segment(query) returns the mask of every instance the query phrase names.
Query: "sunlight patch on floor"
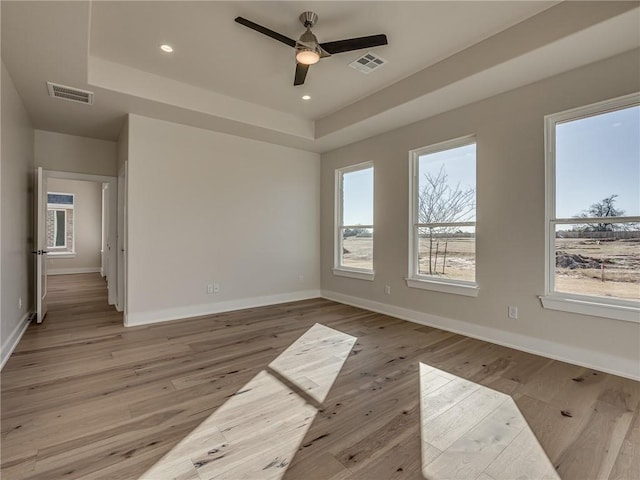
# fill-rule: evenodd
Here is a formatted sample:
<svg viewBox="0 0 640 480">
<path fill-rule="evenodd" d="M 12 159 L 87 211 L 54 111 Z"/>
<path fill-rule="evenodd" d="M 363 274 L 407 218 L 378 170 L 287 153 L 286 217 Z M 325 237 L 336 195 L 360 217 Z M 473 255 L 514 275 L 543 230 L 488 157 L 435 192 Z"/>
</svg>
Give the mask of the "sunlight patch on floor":
<svg viewBox="0 0 640 480">
<path fill-rule="evenodd" d="M 424 364 L 420 362 L 420 375 L 422 451 L 422 472 L 426 480 L 514 480 L 559 480 L 559 476 L 513 400 L 510 396 Z"/>
<path fill-rule="evenodd" d="M 269 369 L 285 378 L 314 400 L 320 404 L 324 401 L 357 339 L 341 332 L 322 325 L 316 324 L 285 350 L 282 354 L 269 364 Z"/>
<path fill-rule="evenodd" d="M 217 410 L 153 466 L 140 478 L 151 480 L 178 478 L 185 480 L 241 478 L 281 479 L 318 412 L 315 403 L 321 404 L 330 390 L 357 339 L 351 336 L 316 323 L 268 366 L 272 373 L 263 370 L 234 394 Z"/>
</svg>

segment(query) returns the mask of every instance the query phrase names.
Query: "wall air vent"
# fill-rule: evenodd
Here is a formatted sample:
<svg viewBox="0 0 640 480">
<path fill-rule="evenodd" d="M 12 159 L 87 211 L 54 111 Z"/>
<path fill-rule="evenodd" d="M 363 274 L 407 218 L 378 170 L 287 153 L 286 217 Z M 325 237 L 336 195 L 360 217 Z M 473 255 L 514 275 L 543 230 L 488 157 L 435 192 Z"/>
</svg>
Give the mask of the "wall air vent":
<svg viewBox="0 0 640 480">
<path fill-rule="evenodd" d="M 47 82 L 48 91 L 50 97 L 59 98 L 76 102 L 91 105 L 93 104 L 94 97 L 94 93 L 89 91 L 79 89 L 50 82 Z"/>
<path fill-rule="evenodd" d="M 365 74 L 368 74 L 374 70 L 382 66 L 388 62 L 372 52 L 368 52 L 351 63 L 350 62 L 349 66 Z"/>
</svg>

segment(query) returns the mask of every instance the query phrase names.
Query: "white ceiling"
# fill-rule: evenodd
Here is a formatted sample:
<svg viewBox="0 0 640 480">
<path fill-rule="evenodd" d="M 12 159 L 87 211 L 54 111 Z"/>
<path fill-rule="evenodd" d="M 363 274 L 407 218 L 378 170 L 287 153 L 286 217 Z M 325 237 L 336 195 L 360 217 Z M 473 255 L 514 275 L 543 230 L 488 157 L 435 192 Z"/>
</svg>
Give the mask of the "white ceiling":
<svg viewBox="0 0 640 480">
<path fill-rule="evenodd" d="M 315 151 L 324 151 L 458 106 L 640 46 L 638 30 L 640 4 L 629 2 L 494 2 L 344 2 L 175 2 L 153 1 L 40 2 L 2 1 L 2 58 L 37 128 L 92 137 L 116 140 L 126 113 L 135 113 Z M 293 87 L 294 58 L 291 48 L 232 21 L 239 15 L 296 39 L 304 30 L 297 17 L 305 10 L 316 11 L 320 20 L 313 30 L 321 42 L 382 33 L 387 35 L 390 44 L 372 50 L 389 62 L 367 76 L 347 66 L 365 51 L 334 55 L 311 67 L 305 86 Z M 79 105 L 47 97 L 45 81 L 52 81 L 97 92 L 94 106 Z M 167 42 L 175 48 L 174 54 L 163 54 L 158 47 Z M 300 98 L 303 93 L 313 96 L 307 103 Z"/>
<path fill-rule="evenodd" d="M 416 72 L 551 6 L 550 2 L 468 2 L 462 3 L 418 2 L 196 2 L 185 4 L 170 2 L 99 2 L 93 5 L 91 29 L 91 55 L 309 119 L 317 119 Z M 367 50 L 334 55 L 312 66 L 304 86 L 293 87 L 294 49 L 233 22 L 238 14 L 296 40 L 305 31 L 297 17 L 307 9 L 319 14 L 319 22 L 313 29 L 320 42 L 385 33 L 390 44 L 372 50 L 390 63 L 368 76 L 347 66 Z M 158 50 L 159 43 L 170 43 L 176 50 L 171 56 Z M 312 101 L 302 102 L 302 93 L 311 94 Z"/>
</svg>

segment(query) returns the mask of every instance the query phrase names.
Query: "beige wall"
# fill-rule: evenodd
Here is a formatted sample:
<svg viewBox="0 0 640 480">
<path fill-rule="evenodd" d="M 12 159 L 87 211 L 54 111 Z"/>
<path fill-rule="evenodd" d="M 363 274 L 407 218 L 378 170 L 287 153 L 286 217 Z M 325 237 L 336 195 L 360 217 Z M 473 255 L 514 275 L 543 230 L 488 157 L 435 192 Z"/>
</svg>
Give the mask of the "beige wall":
<svg viewBox="0 0 640 480">
<path fill-rule="evenodd" d="M 117 144 L 117 168 L 118 174 L 117 205 L 117 271 L 118 295 L 117 308 L 126 313 L 126 285 L 127 279 L 126 250 L 128 250 L 127 242 L 126 221 L 126 176 L 125 165 L 127 165 L 129 150 L 129 117 L 127 116 L 120 133 Z"/>
<path fill-rule="evenodd" d="M 129 142 L 128 138 L 129 132 L 129 121 L 128 116 L 124 123 L 119 136 L 117 143 L 116 175 L 119 175 L 121 170 L 125 163 L 128 159 L 128 148 Z"/>
<path fill-rule="evenodd" d="M 1 302 L 0 335 L 2 348 L 1 359 L 3 363 L 21 332 L 21 327 L 25 325 L 26 316 L 33 304 L 33 256 L 31 252 L 33 245 L 33 201 L 34 133 L 27 113 L 3 62 L 1 76 L 1 127 L 2 131 L 1 162 L 0 218 L 1 228 Z M 22 298 L 22 307 L 18 306 L 19 298 Z"/>
<path fill-rule="evenodd" d="M 117 161 L 116 142 L 76 136 L 40 130 L 35 130 L 35 158 L 36 166 L 41 166 L 45 169 L 59 171 L 100 175 L 117 176 Z"/>
<path fill-rule="evenodd" d="M 138 116 L 131 115 L 129 120 L 128 196 L 128 324 L 169 319 L 317 295 L 319 291 L 319 155 L 233 136 Z M 220 293 L 207 294 L 207 284 L 220 284 Z"/>
<path fill-rule="evenodd" d="M 83 181 L 53 178 L 49 178 L 47 187 L 49 192 L 70 193 L 74 194 L 74 222 L 75 254 L 74 258 L 58 258 L 52 254 L 48 256 L 48 270 L 49 274 L 70 273 L 79 273 L 92 271 L 99 272 L 101 265 L 101 259 L 100 255 L 102 227 L 101 223 L 102 209 L 102 186 L 100 182 Z"/>
<path fill-rule="evenodd" d="M 538 298 L 544 291 L 545 238 L 544 234 L 545 188 L 544 115 L 639 91 L 640 52 L 634 51 L 467 106 L 437 116 L 322 155 L 321 275 L 323 292 L 346 301 L 388 311 L 403 312 L 406 317 L 426 318 L 447 328 L 586 364 L 595 364 L 601 368 L 640 376 L 640 324 L 542 309 Z M 475 133 L 477 140 L 477 276 L 479 296 L 474 298 L 408 288 L 406 284 L 408 257 L 408 150 Z M 373 160 L 375 167 L 375 278 L 373 282 L 340 277 L 332 275 L 334 222 L 334 170 L 339 167 Z M 507 305 L 519 306 L 519 319 L 507 318 Z M 391 285 L 391 295 L 384 295 L 384 285 Z"/>
</svg>

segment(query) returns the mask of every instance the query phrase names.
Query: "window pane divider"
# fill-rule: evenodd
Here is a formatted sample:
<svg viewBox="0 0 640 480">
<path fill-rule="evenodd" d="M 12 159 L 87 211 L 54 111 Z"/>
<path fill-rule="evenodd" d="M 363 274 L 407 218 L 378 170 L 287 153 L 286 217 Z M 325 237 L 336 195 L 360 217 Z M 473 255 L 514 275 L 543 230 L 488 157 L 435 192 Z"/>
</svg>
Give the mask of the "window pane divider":
<svg viewBox="0 0 640 480">
<path fill-rule="evenodd" d="M 434 227 L 432 228 L 445 227 L 468 226 L 475 226 L 477 222 L 473 221 L 467 221 L 465 222 L 451 222 L 429 223 L 417 223 L 413 225 L 416 227 L 421 228 L 427 228 Z"/>
<path fill-rule="evenodd" d="M 553 219 L 550 221 L 554 224 L 573 224 L 596 223 L 640 223 L 640 216 L 625 216 L 619 217 L 610 216 L 606 217 L 582 217 L 560 218 Z"/>
</svg>

